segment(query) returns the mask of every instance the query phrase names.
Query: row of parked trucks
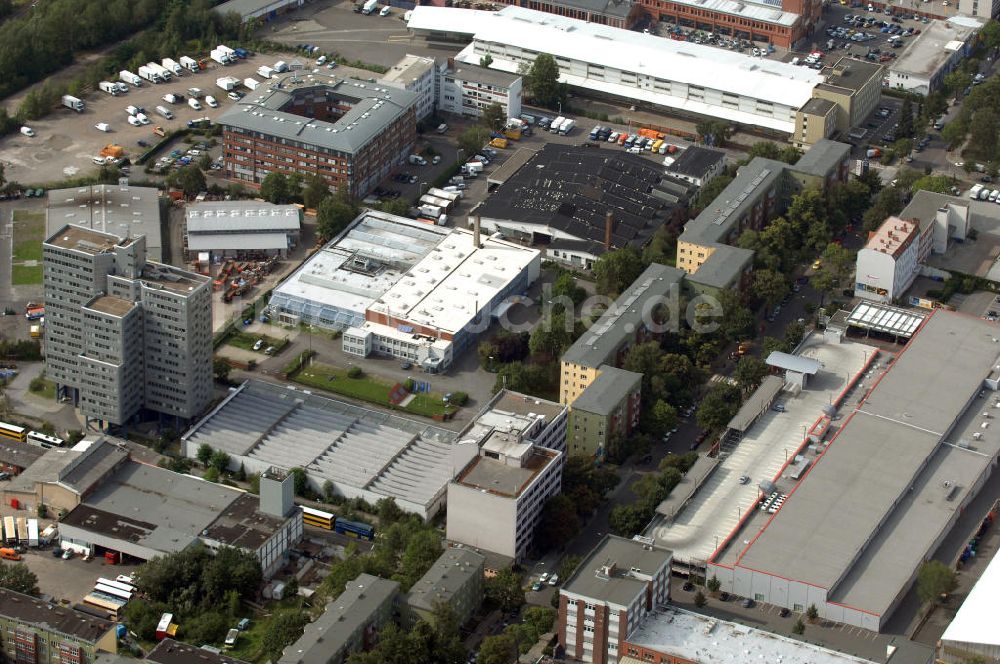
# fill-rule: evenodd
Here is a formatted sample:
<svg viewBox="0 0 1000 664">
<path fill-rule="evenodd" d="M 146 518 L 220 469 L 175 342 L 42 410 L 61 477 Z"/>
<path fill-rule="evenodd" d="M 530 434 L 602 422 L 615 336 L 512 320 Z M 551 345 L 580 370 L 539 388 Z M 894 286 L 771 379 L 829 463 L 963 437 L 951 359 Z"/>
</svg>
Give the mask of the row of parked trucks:
<svg viewBox="0 0 1000 664">
<path fill-rule="evenodd" d="M 195 73 L 206 68 L 207 62 L 182 55 L 177 61 L 171 58 L 164 58 L 160 63 L 150 62 L 138 68 L 137 74 L 125 69 L 119 72 L 119 81 L 139 88 L 144 81 L 156 84 L 167 82 L 174 77 L 180 77 L 184 72 Z M 232 49 L 224 45 L 220 45 L 211 52 L 210 58 L 220 64 L 225 65 L 247 57 L 249 53 L 243 49 Z M 112 94 L 116 94 L 101 83 L 101 89 Z M 117 94 L 125 94 L 122 90 Z"/>
</svg>

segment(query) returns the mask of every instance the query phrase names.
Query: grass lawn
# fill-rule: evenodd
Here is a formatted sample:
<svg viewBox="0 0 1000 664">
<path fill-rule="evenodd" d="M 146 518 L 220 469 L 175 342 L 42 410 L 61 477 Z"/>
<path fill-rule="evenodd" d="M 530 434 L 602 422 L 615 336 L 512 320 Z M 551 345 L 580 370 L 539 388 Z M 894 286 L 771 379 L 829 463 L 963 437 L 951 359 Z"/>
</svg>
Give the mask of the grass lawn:
<svg viewBox="0 0 1000 664">
<path fill-rule="evenodd" d="M 54 382 L 43 377 L 39 377 L 32 380 L 29 388 L 31 392 L 38 395 L 51 400 L 55 400 L 56 390 L 56 386 Z"/>
<path fill-rule="evenodd" d="M 16 210 L 13 215 L 13 262 L 34 260 L 42 261 L 42 245 L 45 233 L 45 213 Z M 39 284 L 41 279 L 39 269 Z"/>
<path fill-rule="evenodd" d="M 229 336 L 225 343 L 249 351 L 253 351 L 254 346 L 258 340 L 263 340 L 261 351 L 267 347 L 272 346 L 276 349 L 274 354 L 279 353 L 288 343 L 288 339 L 280 339 L 266 335 L 252 334 L 240 331 L 237 331 Z"/>
<path fill-rule="evenodd" d="M 34 285 L 41 284 L 43 280 L 43 270 L 41 265 L 26 266 L 24 265 L 14 264 L 12 267 L 11 280 L 13 285 Z"/>
<path fill-rule="evenodd" d="M 346 370 L 319 363 L 313 363 L 294 376 L 293 380 L 304 385 L 384 406 L 390 406 L 389 393 L 394 383 L 375 377 L 365 375 L 360 378 L 348 378 Z M 417 395 L 406 407 L 395 407 L 408 413 L 430 417 L 455 411 L 454 407 L 449 406 L 442 401 L 442 395 L 435 393 Z"/>
</svg>

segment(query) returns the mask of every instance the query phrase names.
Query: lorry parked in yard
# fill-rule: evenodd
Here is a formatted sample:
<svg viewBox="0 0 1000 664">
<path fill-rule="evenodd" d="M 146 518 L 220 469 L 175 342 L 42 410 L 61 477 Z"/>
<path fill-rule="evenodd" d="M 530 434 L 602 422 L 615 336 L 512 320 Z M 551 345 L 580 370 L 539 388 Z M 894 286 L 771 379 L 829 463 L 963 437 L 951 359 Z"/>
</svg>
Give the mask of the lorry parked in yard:
<svg viewBox="0 0 1000 664">
<path fill-rule="evenodd" d="M 83 101 L 71 95 L 63 95 L 61 99 L 62 105 L 77 112 L 83 112 L 85 106 Z"/>
<path fill-rule="evenodd" d="M 143 79 L 152 83 L 159 83 L 163 81 L 161 74 L 145 65 L 138 68 L 138 75 Z"/>
<path fill-rule="evenodd" d="M 270 78 L 275 74 L 275 70 L 271 67 L 265 65 L 258 68 L 257 74 L 266 80 Z"/>
<path fill-rule="evenodd" d="M 182 74 L 183 68 L 179 63 L 174 60 L 170 58 L 164 58 L 162 61 L 162 67 L 173 73 L 174 75 L 179 76 Z"/>
<path fill-rule="evenodd" d="M 566 135 L 573 129 L 575 125 L 575 121 L 567 118 L 562 124 L 559 128 L 558 133 L 561 135 Z"/>
<path fill-rule="evenodd" d="M 289 67 L 287 63 L 283 61 L 277 61 L 273 67 L 274 72 L 279 73 L 283 73 L 289 71 Z"/>
<path fill-rule="evenodd" d="M 260 83 L 260 82 L 250 76 L 243 81 L 244 86 L 251 90 L 256 90 Z"/>
<path fill-rule="evenodd" d="M 165 68 L 159 64 L 154 62 L 149 62 L 146 66 L 153 71 L 159 74 L 160 78 L 164 81 L 168 81 L 172 78 L 173 74 Z"/>
<path fill-rule="evenodd" d="M 215 49 L 225 54 L 230 62 L 234 62 L 237 58 L 237 54 L 235 50 L 225 45 L 220 45 Z"/>
<path fill-rule="evenodd" d="M 223 66 L 228 65 L 230 61 L 229 57 L 226 53 L 217 49 L 215 49 L 210 52 L 210 58 L 217 63 Z"/>
<path fill-rule="evenodd" d="M 549 129 L 550 133 L 558 133 L 563 123 L 565 122 L 566 118 L 562 116 L 558 116 L 550 125 Z"/>
<path fill-rule="evenodd" d="M 200 99 L 204 97 L 204 93 L 201 89 L 192 87 L 187 90 L 188 97 L 196 99 Z"/>
<path fill-rule="evenodd" d="M 113 96 L 118 96 L 122 93 L 117 83 L 109 81 L 101 81 L 99 84 L 99 89 Z"/>
<path fill-rule="evenodd" d="M 218 87 L 228 92 L 234 90 L 240 83 L 239 79 L 232 77 L 219 77 L 216 82 Z"/>
<path fill-rule="evenodd" d="M 142 78 L 138 75 L 127 70 L 122 70 L 119 74 L 120 80 L 126 83 L 136 87 L 141 87 L 141 82 Z"/>
<path fill-rule="evenodd" d="M 369 15 L 373 13 L 377 7 L 377 0 L 366 0 L 362 8 L 362 13 L 365 15 Z"/>
<path fill-rule="evenodd" d="M 193 73 L 199 72 L 198 62 L 192 58 L 185 56 L 181 56 L 179 60 L 179 64 L 185 69 Z"/>
</svg>

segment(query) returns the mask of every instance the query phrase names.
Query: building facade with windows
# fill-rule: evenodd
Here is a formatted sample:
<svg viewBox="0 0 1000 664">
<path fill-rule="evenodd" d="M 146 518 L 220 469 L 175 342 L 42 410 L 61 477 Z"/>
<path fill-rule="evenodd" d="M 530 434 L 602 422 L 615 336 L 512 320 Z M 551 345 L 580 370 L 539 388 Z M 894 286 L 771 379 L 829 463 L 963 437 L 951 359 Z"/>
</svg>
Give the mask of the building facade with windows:
<svg viewBox="0 0 1000 664">
<path fill-rule="evenodd" d="M 123 424 L 144 409 L 186 422 L 204 410 L 213 395 L 211 284 L 209 277 L 147 260 L 144 237 L 124 237 L 76 226 L 64 226 L 43 243 L 43 275 L 47 320 L 44 329 L 47 367 L 60 395 L 68 397 L 88 418 L 115 425 Z"/>
<path fill-rule="evenodd" d="M 516 74 L 480 66 L 476 64 L 459 62 L 449 59 L 448 67 L 440 73 L 438 108 L 442 111 L 470 117 L 479 117 L 485 108 L 494 103 L 500 104 L 507 118 L 516 118 L 521 114 L 522 92 L 522 78 Z"/>
<path fill-rule="evenodd" d="M 258 189 L 265 176 L 273 172 L 324 177 L 332 189 L 344 185 L 352 196 L 363 197 L 389 174 L 392 169 L 403 164 L 414 147 L 418 94 L 395 87 L 385 87 L 338 78 L 331 75 L 294 72 L 268 82 L 228 108 L 217 120 L 223 129 L 224 178 Z"/>
<path fill-rule="evenodd" d="M 602 458 L 609 454 L 615 454 L 620 446 L 638 427 L 641 408 L 641 387 L 643 375 L 606 365 L 602 365 L 595 380 L 573 401 L 567 431 L 567 451 L 571 454 L 587 454 Z"/>
<path fill-rule="evenodd" d="M 708 3 L 691 0 L 639 0 L 639 4 L 656 20 L 674 25 L 786 48 L 790 48 L 797 42 L 812 35 L 821 16 L 822 4 L 819 0 L 756 0 L 746 3 L 729 0 L 718 0 Z"/>
<path fill-rule="evenodd" d="M 417 95 L 416 110 L 416 118 L 418 122 L 434 113 L 438 102 L 440 68 L 433 58 L 407 54 L 384 74 L 380 82 L 391 87 L 405 90 Z"/>
<path fill-rule="evenodd" d="M 918 223 L 902 220 L 896 217 L 890 217 L 870 236 L 865 246 L 857 252 L 855 295 L 873 301 L 891 303 L 901 296 L 912 284 L 919 272 L 920 266 L 930 253 L 930 233 L 923 237 Z"/>
<path fill-rule="evenodd" d="M 568 407 L 541 399 L 504 390 L 493 399 L 459 437 L 459 444 L 475 444 L 479 451 L 448 486 L 447 538 L 452 541 L 501 555 L 517 562 L 524 559 L 533 546 L 533 540 L 542 510 L 548 499 L 560 492 L 565 457 Z"/>
<path fill-rule="evenodd" d="M 116 625 L 56 604 L 52 604 L 31 596 L 0 588 L 0 658 L 19 663 L 44 664 L 92 664 L 100 652 L 117 653 Z"/>
<path fill-rule="evenodd" d="M 607 535 L 585 558 L 559 591 L 557 638 L 568 659 L 595 664 L 616 664 L 626 653 L 626 642 L 656 608 L 669 600 L 669 580 L 672 555 L 670 551 L 657 548 L 645 542 Z"/>
</svg>

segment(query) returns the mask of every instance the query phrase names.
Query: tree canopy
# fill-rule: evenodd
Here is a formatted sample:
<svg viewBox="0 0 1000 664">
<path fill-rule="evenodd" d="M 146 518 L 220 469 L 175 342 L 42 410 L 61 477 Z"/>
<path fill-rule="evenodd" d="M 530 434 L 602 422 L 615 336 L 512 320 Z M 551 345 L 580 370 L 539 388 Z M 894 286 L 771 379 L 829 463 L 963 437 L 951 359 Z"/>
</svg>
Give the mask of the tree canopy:
<svg viewBox="0 0 1000 664">
<path fill-rule="evenodd" d="M 524 79 L 524 86 L 530 94 L 535 104 L 548 108 L 553 109 L 564 103 L 567 95 L 567 86 L 559 82 L 559 68 L 553 56 L 541 52 L 528 70 Z"/>
<path fill-rule="evenodd" d="M 23 563 L 10 563 L 0 562 L 0 588 L 2 588 L 29 595 L 39 595 L 38 581 L 37 576 Z"/>
</svg>

